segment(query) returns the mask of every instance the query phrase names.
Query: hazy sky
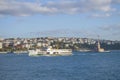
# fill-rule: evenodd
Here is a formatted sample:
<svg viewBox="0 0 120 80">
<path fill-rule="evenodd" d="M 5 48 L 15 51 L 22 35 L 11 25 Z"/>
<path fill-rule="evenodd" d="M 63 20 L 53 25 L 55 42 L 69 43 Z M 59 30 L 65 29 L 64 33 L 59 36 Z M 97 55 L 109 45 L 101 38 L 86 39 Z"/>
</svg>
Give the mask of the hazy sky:
<svg viewBox="0 0 120 80">
<path fill-rule="evenodd" d="M 0 37 L 29 37 L 48 36 L 53 36 L 60 37 L 64 36 L 69 37 L 81 37 L 96 38 L 98 34 L 102 39 L 119 40 L 120 40 L 120 0 L 0 0 Z"/>
</svg>

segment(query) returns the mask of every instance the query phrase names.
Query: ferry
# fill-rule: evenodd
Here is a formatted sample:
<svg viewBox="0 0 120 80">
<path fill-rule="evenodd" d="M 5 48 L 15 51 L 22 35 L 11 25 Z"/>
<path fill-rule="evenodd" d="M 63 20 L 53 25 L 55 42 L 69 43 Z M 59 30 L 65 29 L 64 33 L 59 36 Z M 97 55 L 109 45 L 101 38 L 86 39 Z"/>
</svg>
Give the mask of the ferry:
<svg viewBox="0 0 120 80">
<path fill-rule="evenodd" d="M 29 56 L 35 56 L 39 55 L 48 56 L 63 56 L 72 55 L 72 49 L 56 49 L 49 48 L 45 49 L 36 49 L 28 50 L 29 54 Z"/>
</svg>

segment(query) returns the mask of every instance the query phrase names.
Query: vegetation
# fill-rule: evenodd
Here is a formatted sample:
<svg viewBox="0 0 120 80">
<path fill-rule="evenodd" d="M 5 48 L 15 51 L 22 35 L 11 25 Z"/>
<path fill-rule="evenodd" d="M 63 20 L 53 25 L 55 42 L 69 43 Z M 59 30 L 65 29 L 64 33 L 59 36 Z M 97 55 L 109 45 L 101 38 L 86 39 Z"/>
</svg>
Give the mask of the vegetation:
<svg viewBox="0 0 120 80">
<path fill-rule="evenodd" d="M 107 50 L 120 50 L 120 43 L 111 44 L 111 45 L 103 43 L 102 42 L 101 47 Z"/>
<path fill-rule="evenodd" d="M 51 47 L 52 45 L 54 49 L 55 48 L 68 49 L 78 50 L 81 49 L 87 49 L 91 50 L 95 49 L 96 45 L 97 44 L 89 44 L 85 43 L 83 44 L 79 43 L 71 44 L 73 43 L 68 43 L 60 42 L 56 41 L 56 42 L 51 43 Z M 104 48 L 106 50 L 120 50 L 120 43 L 113 44 L 101 43 L 101 48 Z M 65 45 L 68 44 L 68 46 Z M 53 46 L 54 44 L 56 46 Z"/>
</svg>

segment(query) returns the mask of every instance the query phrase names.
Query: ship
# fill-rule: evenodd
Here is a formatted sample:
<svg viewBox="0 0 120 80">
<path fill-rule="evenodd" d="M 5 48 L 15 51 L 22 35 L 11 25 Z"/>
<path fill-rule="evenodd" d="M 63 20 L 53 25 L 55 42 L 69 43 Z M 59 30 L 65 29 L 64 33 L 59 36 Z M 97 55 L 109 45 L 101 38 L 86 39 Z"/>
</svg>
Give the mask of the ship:
<svg viewBox="0 0 120 80">
<path fill-rule="evenodd" d="M 46 56 L 65 56 L 72 55 L 72 49 L 55 49 L 48 47 L 50 48 L 42 49 L 36 49 L 28 50 L 29 54 L 29 56 L 39 56 L 37 55 Z"/>
</svg>

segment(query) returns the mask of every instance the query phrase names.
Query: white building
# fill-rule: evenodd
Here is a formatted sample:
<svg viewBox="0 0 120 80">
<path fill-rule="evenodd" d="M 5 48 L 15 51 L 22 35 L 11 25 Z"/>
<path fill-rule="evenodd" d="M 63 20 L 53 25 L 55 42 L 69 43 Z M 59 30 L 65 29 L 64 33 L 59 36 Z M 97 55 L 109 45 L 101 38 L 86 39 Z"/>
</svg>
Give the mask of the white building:
<svg viewBox="0 0 120 80">
<path fill-rule="evenodd" d="M 31 46 L 30 44 L 25 44 L 25 46 L 28 50 Z"/>
<path fill-rule="evenodd" d="M 42 45 L 43 44 L 39 42 L 38 44 L 37 42 L 37 46 L 41 47 Z"/>
<path fill-rule="evenodd" d="M 3 47 L 2 42 L 0 42 L 0 49 Z"/>
</svg>

